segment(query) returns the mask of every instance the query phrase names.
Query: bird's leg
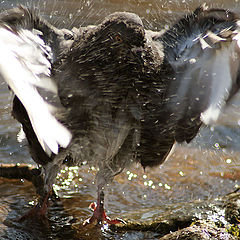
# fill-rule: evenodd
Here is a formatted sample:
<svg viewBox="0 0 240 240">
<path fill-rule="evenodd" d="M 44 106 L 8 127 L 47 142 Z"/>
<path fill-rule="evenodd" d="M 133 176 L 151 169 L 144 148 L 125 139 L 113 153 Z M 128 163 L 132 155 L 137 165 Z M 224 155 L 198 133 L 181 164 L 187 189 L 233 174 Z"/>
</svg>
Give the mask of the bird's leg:
<svg viewBox="0 0 240 240">
<path fill-rule="evenodd" d="M 90 224 L 94 224 L 95 225 L 107 223 L 108 224 L 116 224 L 125 223 L 123 220 L 119 219 L 112 219 L 107 216 L 104 209 L 104 192 L 103 187 L 98 187 L 98 194 L 97 203 L 91 203 L 89 207 L 90 208 L 93 210 L 93 216 L 85 221 L 84 220 L 84 225 Z"/>
<path fill-rule="evenodd" d="M 34 219 L 44 221 L 48 220 L 46 216 L 49 203 L 48 199 L 52 194 L 52 190 L 51 190 L 44 195 L 46 196 L 41 196 L 40 200 L 38 201 L 37 205 L 36 205 L 29 211 L 20 218 L 19 221 L 24 221 L 28 219 Z"/>
<path fill-rule="evenodd" d="M 20 221 L 23 221 L 29 218 L 34 219 L 47 222 L 47 212 L 49 204 L 49 198 L 53 196 L 54 196 L 54 192 L 52 188 L 52 186 L 55 180 L 57 174 L 60 168 L 59 164 L 53 163 L 55 162 L 51 162 L 43 166 L 42 173 L 41 173 L 44 180 L 43 185 L 43 186 L 40 192 L 37 192 L 40 194 L 40 198 L 37 204 L 28 212 L 22 217 L 21 216 Z"/>
</svg>

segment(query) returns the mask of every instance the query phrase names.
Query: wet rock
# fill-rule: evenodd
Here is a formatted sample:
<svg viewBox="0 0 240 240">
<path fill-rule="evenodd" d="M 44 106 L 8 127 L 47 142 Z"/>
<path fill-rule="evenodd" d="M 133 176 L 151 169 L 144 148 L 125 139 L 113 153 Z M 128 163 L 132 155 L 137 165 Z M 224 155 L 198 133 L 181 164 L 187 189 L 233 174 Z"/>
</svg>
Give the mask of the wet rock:
<svg viewBox="0 0 240 240">
<path fill-rule="evenodd" d="M 174 239 L 183 240 L 207 240 L 211 239 L 222 240 L 234 240 L 238 238 L 234 236 L 233 236 L 223 228 L 217 226 L 212 222 L 201 220 L 188 227 L 166 235 L 165 236 L 160 238 L 159 240 L 176 240 Z"/>
<path fill-rule="evenodd" d="M 228 222 L 232 224 L 240 224 L 240 219 L 239 221 L 240 213 L 240 201 L 239 194 L 235 193 L 226 197 L 227 199 L 225 203 L 225 217 Z"/>
<path fill-rule="evenodd" d="M 240 231 L 238 218 L 240 214 L 240 193 L 232 193 L 221 198 L 190 202 L 192 203 L 179 203 L 159 208 L 151 209 L 146 209 L 126 214 L 123 218 L 127 223 L 126 225 L 112 226 L 112 229 L 116 231 L 145 231 L 158 232 L 161 240 L 171 240 L 175 239 L 182 240 L 188 239 L 191 240 L 198 239 L 202 240 L 209 239 L 228 240 L 240 238 Z M 136 219 L 133 221 L 129 221 L 126 219 Z"/>
</svg>

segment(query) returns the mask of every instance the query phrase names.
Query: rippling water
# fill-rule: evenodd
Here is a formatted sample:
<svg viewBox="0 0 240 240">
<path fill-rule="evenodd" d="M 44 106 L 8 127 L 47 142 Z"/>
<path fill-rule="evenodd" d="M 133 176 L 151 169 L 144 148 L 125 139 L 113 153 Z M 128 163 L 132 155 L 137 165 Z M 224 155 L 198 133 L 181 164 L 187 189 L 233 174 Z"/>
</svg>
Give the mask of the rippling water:
<svg viewBox="0 0 240 240">
<path fill-rule="evenodd" d="M 237 98 L 223 116 L 219 126 L 210 129 L 206 128 L 202 129 L 198 136 L 191 145 L 178 146 L 175 152 L 166 163 L 159 167 L 143 170 L 140 166 L 134 165 L 115 178 L 114 182 L 108 187 L 106 197 L 106 206 L 109 215 L 117 217 L 140 208 L 149 208 L 163 206 L 170 203 L 184 202 L 222 195 L 232 191 L 240 182 L 239 153 L 240 131 L 238 127 L 240 121 L 239 98 Z M 154 239 L 158 237 L 153 233 L 141 233 L 137 232 L 115 233 L 98 229 L 88 229 L 82 228 L 83 221 L 90 216 L 91 212 L 88 208 L 89 204 L 96 200 L 96 188 L 94 184 L 95 169 L 84 166 L 80 168 L 75 167 L 63 169 L 59 174 L 55 188 L 61 199 L 50 207 L 49 218 L 49 226 L 43 226 L 38 224 L 18 223 L 17 219 L 35 204 L 37 198 L 32 184 L 26 181 L 0 179 L 0 239 L 137 239 Z M 107 15 L 115 11 L 131 11 L 140 15 L 144 20 L 145 26 L 155 30 L 164 28 L 180 15 L 194 9 L 201 1 L 192 1 L 128 0 L 60 1 L 8 1 L 0 1 L 0 8 L 5 9 L 15 6 L 19 3 L 24 5 L 37 6 L 45 17 L 57 26 L 69 27 L 96 23 L 100 21 Z M 11 116 L 11 97 L 5 84 L 1 83 L 0 88 L 0 162 L 7 163 L 33 163 L 28 153 L 25 143 L 19 144 L 16 140 L 16 135 L 19 130 L 19 126 Z M 240 12 L 240 1 L 207 1 L 216 6 L 230 8 Z M 151 219 L 151 213 L 145 217 Z"/>
</svg>

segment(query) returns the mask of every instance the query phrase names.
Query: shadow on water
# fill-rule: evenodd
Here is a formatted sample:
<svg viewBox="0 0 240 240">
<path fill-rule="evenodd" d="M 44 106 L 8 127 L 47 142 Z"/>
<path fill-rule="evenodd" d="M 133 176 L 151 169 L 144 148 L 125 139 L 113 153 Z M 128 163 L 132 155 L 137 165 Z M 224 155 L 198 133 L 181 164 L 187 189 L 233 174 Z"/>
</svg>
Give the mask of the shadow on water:
<svg viewBox="0 0 240 240">
<path fill-rule="evenodd" d="M 191 145 L 178 146 L 176 150 L 167 162 L 161 166 L 153 169 L 148 169 L 144 172 L 140 166 L 134 165 L 115 178 L 114 182 L 107 188 L 106 199 L 106 207 L 110 216 L 119 217 L 123 214 L 143 208 L 163 207 L 170 203 L 188 202 L 193 200 L 219 196 L 233 191 L 240 183 L 239 159 L 240 155 L 239 151 L 240 133 L 238 127 L 240 117 L 238 113 L 239 100 L 237 99 L 223 117 L 221 125 L 214 128 L 203 128 Z M 119 233 L 104 229 L 88 228 L 82 228 L 82 222 L 92 215 L 87 206 L 96 199 L 96 189 L 94 182 L 96 170 L 83 165 L 81 168 L 73 167 L 64 169 L 59 173 L 55 188 L 61 199 L 51 204 L 49 211 L 49 226 L 39 223 L 21 222 L 16 221 L 36 203 L 37 197 L 31 183 L 21 180 L 12 180 L 0 179 L 0 239 L 22 240 L 31 239 L 157 239 L 157 235 L 153 233 L 129 232 Z M 192 11 L 201 1 L 129 0 L 119 0 L 69 1 L 65 0 L 59 1 L 2 1 L 0 3 L 0 9 L 7 9 L 20 4 L 31 6 L 37 6 L 45 17 L 57 26 L 69 28 L 75 26 L 93 24 L 99 22 L 107 15 L 116 11 L 131 11 L 140 15 L 144 20 L 146 28 L 161 29 L 165 27 L 184 12 Z M 16 135 L 19 130 L 19 125 L 11 118 L 11 98 L 5 84 L 0 84 L 0 161 L 4 163 L 23 163 L 34 164 L 30 158 L 25 143 L 17 144 Z M 227 1 L 205 1 L 218 6 L 233 9 L 240 9 L 240 3 L 236 1 Z M 144 217 L 147 219 L 151 218 L 151 212 Z"/>
</svg>

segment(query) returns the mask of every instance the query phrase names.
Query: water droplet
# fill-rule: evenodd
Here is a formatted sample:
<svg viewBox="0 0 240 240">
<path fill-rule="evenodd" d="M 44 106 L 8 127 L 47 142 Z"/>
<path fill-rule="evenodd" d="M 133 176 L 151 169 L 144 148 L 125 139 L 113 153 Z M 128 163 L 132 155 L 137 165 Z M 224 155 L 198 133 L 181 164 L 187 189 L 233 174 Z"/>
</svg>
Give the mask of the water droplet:
<svg viewBox="0 0 240 240">
<path fill-rule="evenodd" d="M 220 149 L 220 147 L 219 143 L 215 143 L 214 146 L 216 149 Z"/>
<path fill-rule="evenodd" d="M 189 60 L 189 63 L 192 64 L 196 63 L 196 59 L 194 58 L 193 58 Z"/>
<path fill-rule="evenodd" d="M 186 175 L 184 174 L 183 171 L 179 171 L 179 175 L 182 176 Z"/>
<path fill-rule="evenodd" d="M 154 181 L 150 180 L 148 182 L 148 186 L 152 186 L 153 182 Z"/>
<path fill-rule="evenodd" d="M 35 202 L 33 201 L 31 201 L 27 204 L 34 206 L 35 204 Z"/>
<path fill-rule="evenodd" d="M 165 189 L 170 190 L 171 188 L 168 184 L 164 184 Z"/>
<path fill-rule="evenodd" d="M 232 160 L 228 158 L 227 160 L 226 158 L 226 163 L 228 164 L 232 163 Z"/>
</svg>

